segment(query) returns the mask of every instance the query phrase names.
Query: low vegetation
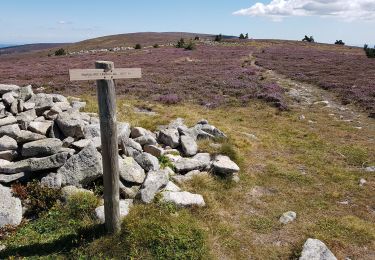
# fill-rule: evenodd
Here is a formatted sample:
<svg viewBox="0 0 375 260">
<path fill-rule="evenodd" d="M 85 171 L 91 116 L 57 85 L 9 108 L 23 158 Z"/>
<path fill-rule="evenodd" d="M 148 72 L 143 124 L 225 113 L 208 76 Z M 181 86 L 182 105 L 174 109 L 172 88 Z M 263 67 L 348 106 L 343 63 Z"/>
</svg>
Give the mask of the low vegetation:
<svg viewBox="0 0 375 260">
<path fill-rule="evenodd" d="M 61 48 L 55 51 L 55 56 L 65 56 L 66 54 L 66 53 L 65 49 Z"/>
<path fill-rule="evenodd" d="M 302 41 L 312 43 L 316 42 L 315 41 L 313 37 L 314 36 L 309 36 L 305 35 L 303 39 L 302 40 Z"/>
<path fill-rule="evenodd" d="M 368 58 L 375 58 L 375 47 L 373 48 L 369 48 L 367 44 L 364 45 L 364 50 Z"/>
<path fill-rule="evenodd" d="M 134 48 L 134 49 L 139 50 L 137 49 L 142 49 L 142 48 L 141 44 L 137 43 Z"/>
</svg>

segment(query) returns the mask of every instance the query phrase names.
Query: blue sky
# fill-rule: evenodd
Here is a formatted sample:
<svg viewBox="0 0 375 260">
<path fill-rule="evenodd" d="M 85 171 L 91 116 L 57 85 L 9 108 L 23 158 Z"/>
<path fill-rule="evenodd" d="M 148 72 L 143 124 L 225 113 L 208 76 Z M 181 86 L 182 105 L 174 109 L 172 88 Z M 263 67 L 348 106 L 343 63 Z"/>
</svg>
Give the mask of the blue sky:
<svg viewBox="0 0 375 260">
<path fill-rule="evenodd" d="M 5 0 L 1 2 L 0 29 L 0 43 L 69 42 L 73 42 L 100 36 L 123 33 L 145 31 L 184 31 L 189 32 L 237 35 L 243 32 L 254 38 L 266 38 L 300 40 L 305 34 L 312 35 L 317 41 L 332 43 L 338 38 L 348 43 L 361 45 L 365 43 L 375 43 L 375 35 L 373 31 L 375 23 L 375 0 L 369 0 L 228 0 L 191 0 L 187 1 L 167 0 L 134 0 L 130 1 L 110 0 L 103 1 L 93 0 L 61 0 L 57 1 L 47 0 Z"/>
</svg>

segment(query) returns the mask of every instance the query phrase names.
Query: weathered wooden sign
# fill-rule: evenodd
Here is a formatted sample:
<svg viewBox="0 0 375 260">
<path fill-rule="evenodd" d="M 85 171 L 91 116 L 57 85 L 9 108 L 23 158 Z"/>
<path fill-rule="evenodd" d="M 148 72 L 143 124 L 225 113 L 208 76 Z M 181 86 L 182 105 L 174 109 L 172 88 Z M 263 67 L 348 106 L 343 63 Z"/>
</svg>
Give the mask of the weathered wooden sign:
<svg viewBox="0 0 375 260">
<path fill-rule="evenodd" d="M 70 79 L 71 81 L 80 80 L 98 80 L 103 79 L 107 80 L 116 79 L 120 79 L 141 78 L 141 75 L 142 76 L 140 68 L 118 68 L 107 71 L 103 69 L 70 69 L 69 71 Z"/>
<path fill-rule="evenodd" d="M 118 142 L 116 112 L 116 102 L 115 83 L 113 79 L 118 79 L 141 78 L 141 69 L 137 68 L 126 69 L 122 68 L 114 69 L 114 63 L 109 61 L 97 61 L 95 64 L 96 69 L 75 69 L 69 70 L 70 80 L 97 80 L 97 90 L 99 109 L 101 140 L 101 145 L 103 168 L 104 200 L 105 222 L 106 229 L 110 233 L 116 233 L 120 231 L 120 227 L 119 190 L 119 172 L 118 149 Z"/>
</svg>

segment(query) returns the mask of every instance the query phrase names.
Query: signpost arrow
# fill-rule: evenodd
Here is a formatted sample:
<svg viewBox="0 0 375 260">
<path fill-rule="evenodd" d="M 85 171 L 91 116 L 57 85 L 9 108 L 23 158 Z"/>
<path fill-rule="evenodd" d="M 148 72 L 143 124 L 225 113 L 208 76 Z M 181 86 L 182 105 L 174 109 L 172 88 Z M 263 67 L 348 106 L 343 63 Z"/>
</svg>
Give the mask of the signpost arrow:
<svg viewBox="0 0 375 260">
<path fill-rule="evenodd" d="M 119 200 L 119 176 L 118 153 L 117 123 L 116 120 L 116 103 L 115 84 L 114 79 L 120 79 L 141 78 L 141 69 L 137 68 L 123 69 L 125 68 L 114 69 L 114 63 L 109 61 L 97 61 L 95 64 L 96 69 L 75 69 L 69 70 L 70 80 L 97 80 L 97 91 L 99 110 L 101 137 L 102 150 L 103 170 L 104 196 L 105 220 L 106 229 L 108 233 L 115 233 L 119 232 L 121 228 L 120 223 Z"/>
</svg>

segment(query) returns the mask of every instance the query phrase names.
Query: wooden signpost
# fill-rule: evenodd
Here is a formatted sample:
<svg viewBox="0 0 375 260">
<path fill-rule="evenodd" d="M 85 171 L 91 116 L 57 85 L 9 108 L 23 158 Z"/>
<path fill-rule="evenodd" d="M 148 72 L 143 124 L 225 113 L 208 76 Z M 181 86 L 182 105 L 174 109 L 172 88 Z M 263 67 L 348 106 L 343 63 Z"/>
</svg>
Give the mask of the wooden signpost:
<svg viewBox="0 0 375 260">
<path fill-rule="evenodd" d="M 116 103 L 115 84 L 114 79 L 120 79 L 141 78 L 141 69 L 137 68 L 123 69 L 114 69 L 114 62 L 104 61 L 97 61 L 95 64 L 96 69 L 75 69 L 69 70 L 70 80 L 97 80 L 97 91 L 99 110 L 101 137 L 101 145 L 103 166 L 104 199 L 105 221 L 105 225 L 108 233 L 116 233 L 120 231 L 119 192 L 119 176 L 118 153 L 118 142 L 116 116 Z"/>
</svg>

